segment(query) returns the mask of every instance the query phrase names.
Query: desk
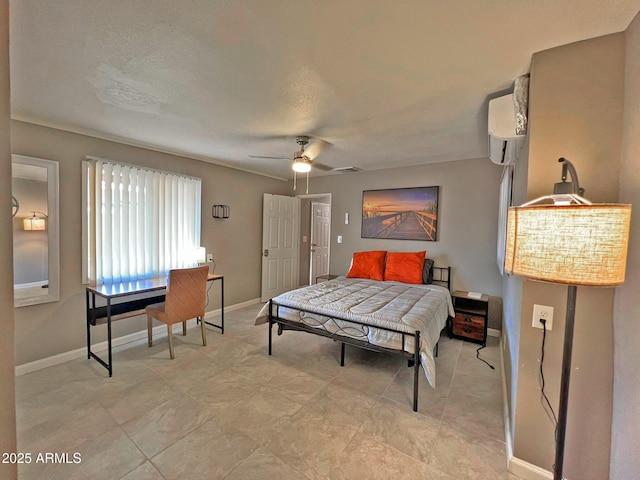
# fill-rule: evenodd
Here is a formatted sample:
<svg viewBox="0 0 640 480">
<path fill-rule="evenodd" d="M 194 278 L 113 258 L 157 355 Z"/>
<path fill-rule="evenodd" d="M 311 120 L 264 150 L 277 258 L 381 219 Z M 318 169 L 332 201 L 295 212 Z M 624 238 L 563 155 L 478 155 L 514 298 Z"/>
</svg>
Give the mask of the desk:
<svg viewBox="0 0 640 480">
<path fill-rule="evenodd" d="M 88 359 L 93 358 L 108 370 L 110 378 L 113 372 L 112 353 L 112 334 L 111 325 L 114 320 L 144 313 L 144 309 L 147 305 L 164 302 L 167 277 L 154 278 L 135 281 L 104 284 L 86 287 L 86 315 Z M 108 362 L 106 362 L 95 353 L 91 351 L 91 327 L 103 323 L 107 323 Z M 209 274 L 207 280 L 213 282 L 220 280 L 221 284 L 221 324 L 219 325 L 205 321 L 206 324 L 220 329 L 224 335 L 224 275 Z M 113 304 L 112 300 L 119 298 L 140 294 L 150 293 L 157 291 L 157 295 Z M 106 300 L 106 306 L 96 306 L 96 295 Z"/>
</svg>

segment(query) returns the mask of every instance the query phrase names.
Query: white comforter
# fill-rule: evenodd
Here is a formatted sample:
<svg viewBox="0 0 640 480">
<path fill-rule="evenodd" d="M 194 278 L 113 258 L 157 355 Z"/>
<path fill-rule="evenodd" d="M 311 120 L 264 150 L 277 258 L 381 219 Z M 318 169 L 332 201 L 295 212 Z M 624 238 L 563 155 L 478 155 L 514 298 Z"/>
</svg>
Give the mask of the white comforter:
<svg viewBox="0 0 640 480">
<path fill-rule="evenodd" d="M 365 340 L 372 344 L 393 349 L 403 349 L 401 334 L 341 322 L 337 319 L 359 321 L 375 327 L 385 327 L 409 333 L 421 332 L 420 358 L 428 383 L 435 388 L 435 362 L 433 351 L 449 316 L 455 316 L 450 293 L 446 288 L 435 285 L 417 285 L 340 277 L 333 280 L 320 283 L 281 294 L 273 299 L 281 307 L 273 314 L 285 319 L 298 321 L 314 327 L 321 327 L 331 332 Z M 269 307 L 268 303 L 263 306 L 256 319 L 256 325 L 268 322 Z M 413 337 L 405 337 L 404 351 L 414 353 Z M 302 312 L 295 309 L 303 309 L 312 313 Z"/>
</svg>

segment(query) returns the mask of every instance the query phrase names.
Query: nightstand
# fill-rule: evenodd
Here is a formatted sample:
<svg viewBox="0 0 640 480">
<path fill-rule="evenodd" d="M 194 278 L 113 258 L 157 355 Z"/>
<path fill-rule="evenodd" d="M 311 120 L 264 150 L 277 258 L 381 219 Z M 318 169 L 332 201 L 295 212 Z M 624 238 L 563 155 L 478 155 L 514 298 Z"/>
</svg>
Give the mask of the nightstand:
<svg viewBox="0 0 640 480">
<path fill-rule="evenodd" d="M 455 291 L 452 296 L 454 306 L 455 314 L 450 330 L 450 337 L 455 337 L 467 340 L 478 342 L 485 346 L 486 344 L 488 317 L 489 296 L 483 293 L 480 298 L 473 298 L 468 296 L 468 292 L 464 291 Z"/>
</svg>

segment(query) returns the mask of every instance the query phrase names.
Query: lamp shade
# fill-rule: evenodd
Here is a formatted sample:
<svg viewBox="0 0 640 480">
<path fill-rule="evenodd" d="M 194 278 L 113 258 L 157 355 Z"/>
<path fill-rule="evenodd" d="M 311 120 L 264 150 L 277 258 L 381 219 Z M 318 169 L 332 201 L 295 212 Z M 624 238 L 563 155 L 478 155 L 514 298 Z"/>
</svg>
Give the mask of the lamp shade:
<svg viewBox="0 0 640 480">
<path fill-rule="evenodd" d="M 195 247 L 195 259 L 197 263 L 204 263 L 206 260 L 206 248 L 204 247 Z"/>
<path fill-rule="evenodd" d="M 44 218 L 40 218 L 36 216 L 34 211 L 33 216 L 24 218 L 23 221 L 23 229 L 26 231 L 42 231 L 46 230 L 46 222 Z"/>
<path fill-rule="evenodd" d="M 508 212 L 505 263 L 505 272 L 531 279 L 573 285 L 598 286 L 614 286 L 624 282 L 631 211 L 631 205 L 619 204 L 559 205 L 526 205 L 519 207 L 511 207 Z"/>
</svg>

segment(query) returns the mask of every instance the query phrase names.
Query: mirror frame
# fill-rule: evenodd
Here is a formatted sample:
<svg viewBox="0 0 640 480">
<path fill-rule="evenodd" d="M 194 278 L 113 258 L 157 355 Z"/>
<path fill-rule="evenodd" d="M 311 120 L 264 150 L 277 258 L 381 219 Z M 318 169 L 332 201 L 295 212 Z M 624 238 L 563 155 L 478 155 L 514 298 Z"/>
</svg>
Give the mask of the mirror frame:
<svg viewBox="0 0 640 480">
<path fill-rule="evenodd" d="M 47 205 L 48 211 L 47 228 L 48 250 L 48 294 L 17 299 L 14 298 L 14 307 L 19 307 L 59 301 L 60 297 L 60 266 L 59 217 L 59 165 L 57 161 L 46 160 L 37 158 L 14 154 L 12 157 L 12 164 L 16 164 L 29 165 L 41 167 L 47 169 Z"/>
</svg>

